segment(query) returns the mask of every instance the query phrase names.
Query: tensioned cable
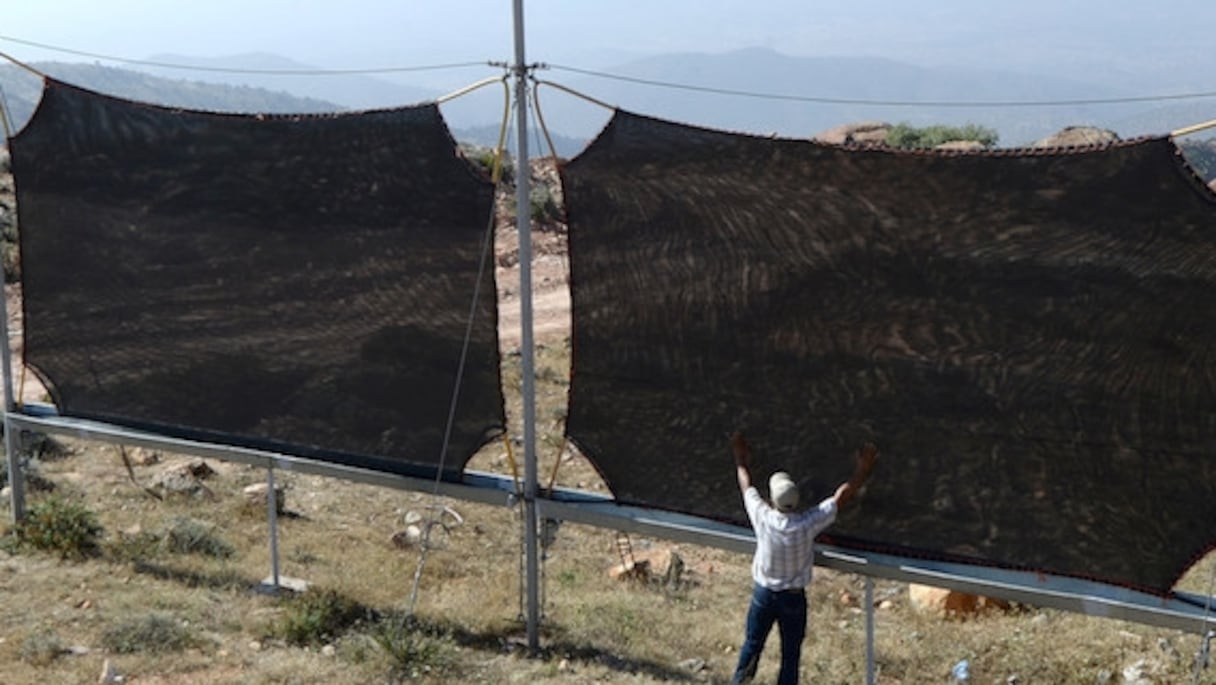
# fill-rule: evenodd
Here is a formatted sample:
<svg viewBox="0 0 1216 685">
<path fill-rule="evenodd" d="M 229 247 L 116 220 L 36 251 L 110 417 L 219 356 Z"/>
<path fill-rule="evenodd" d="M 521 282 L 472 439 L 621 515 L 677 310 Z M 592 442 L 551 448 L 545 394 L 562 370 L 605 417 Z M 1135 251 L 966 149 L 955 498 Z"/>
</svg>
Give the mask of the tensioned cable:
<svg viewBox="0 0 1216 685">
<path fill-rule="evenodd" d="M 463 62 L 430 65 L 395 67 L 335 69 L 265 69 L 198 66 L 148 60 L 140 60 L 84 51 L 1 35 L 0 40 L 63 53 L 121 63 L 202 72 L 296 76 L 315 76 L 395 73 L 454 69 L 489 65 L 489 61 Z"/>
<path fill-rule="evenodd" d="M 9 110 L 6 91 L 0 86 L 0 123 L 3 127 L 6 140 L 12 138 L 13 133 L 9 114 Z"/>
<path fill-rule="evenodd" d="M 465 370 L 482 285 L 493 242 L 496 214 L 495 204 L 492 200 L 483 239 L 478 264 L 477 276 L 475 281 L 450 403 L 432 493 L 433 498 L 438 496 L 444 466 L 455 421 L 455 417 Z M 432 529 L 438 522 L 443 513 L 434 514 L 439 508 L 432 506 L 432 517 L 424 527 L 419 560 L 414 573 L 407 614 L 412 615 L 415 608 L 421 577 L 429 550 L 429 542 Z M 505 79 L 502 80 L 509 101 L 510 91 Z M 509 104 L 504 115 L 504 128 L 509 117 Z M 501 148 L 496 154 L 496 160 L 501 159 Z M 497 176 L 497 160 L 493 176 Z"/>
<path fill-rule="evenodd" d="M 549 68 L 590 76 L 649 86 L 705 93 L 762 99 L 827 104 L 840 104 L 900 107 L 919 106 L 950 107 L 1035 107 L 1120 104 L 1143 102 L 1157 102 L 1209 98 L 1216 97 L 1216 91 L 1145 96 L 1134 96 L 1103 98 L 1087 98 L 1052 100 L 979 100 L 975 101 L 893 100 L 855 98 L 841 98 L 749 91 L 679 83 L 627 76 L 561 65 L 547 64 Z"/>
<path fill-rule="evenodd" d="M 546 85 L 562 91 L 591 103 L 609 110 L 615 111 L 617 107 L 563 85 L 551 81 L 534 79 L 536 85 Z M 1172 137 L 1178 137 L 1192 134 L 1216 127 L 1216 120 L 1211 120 L 1177 129 L 1168 133 Z M 1209 95 L 1216 96 L 1216 92 L 1210 94 L 1198 95 L 1194 97 L 1205 97 Z"/>
</svg>

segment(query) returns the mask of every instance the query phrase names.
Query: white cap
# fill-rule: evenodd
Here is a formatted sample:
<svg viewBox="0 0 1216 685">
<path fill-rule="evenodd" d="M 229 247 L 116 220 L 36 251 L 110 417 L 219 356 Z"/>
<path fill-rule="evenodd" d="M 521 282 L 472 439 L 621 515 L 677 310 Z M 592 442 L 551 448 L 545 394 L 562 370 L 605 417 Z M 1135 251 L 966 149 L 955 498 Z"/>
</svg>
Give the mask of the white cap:
<svg viewBox="0 0 1216 685">
<path fill-rule="evenodd" d="M 769 482 L 770 497 L 775 507 L 781 512 L 791 512 L 797 508 L 799 500 L 799 494 L 797 486 L 789 474 L 780 470 L 772 475 Z"/>
</svg>

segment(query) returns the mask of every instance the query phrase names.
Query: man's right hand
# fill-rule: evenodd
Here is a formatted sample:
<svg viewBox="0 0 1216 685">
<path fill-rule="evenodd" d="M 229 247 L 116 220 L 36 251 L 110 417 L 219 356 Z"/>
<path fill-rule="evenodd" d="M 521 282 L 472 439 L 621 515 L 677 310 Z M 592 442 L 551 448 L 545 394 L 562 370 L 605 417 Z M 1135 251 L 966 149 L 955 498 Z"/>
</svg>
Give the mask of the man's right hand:
<svg viewBox="0 0 1216 685">
<path fill-rule="evenodd" d="M 743 435 L 740 431 L 735 431 L 731 436 L 730 440 L 735 461 L 737 465 L 748 466 L 750 459 L 750 449 Z"/>
<path fill-rule="evenodd" d="M 741 492 L 746 492 L 751 485 L 750 463 L 750 450 L 748 445 L 741 432 L 736 430 L 730 438 L 733 453 L 736 466 L 736 471 L 739 488 Z"/>
<path fill-rule="evenodd" d="M 868 475 L 875 465 L 879 453 L 877 446 L 872 442 L 866 442 L 857 453 L 857 468 Z"/>
</svg>

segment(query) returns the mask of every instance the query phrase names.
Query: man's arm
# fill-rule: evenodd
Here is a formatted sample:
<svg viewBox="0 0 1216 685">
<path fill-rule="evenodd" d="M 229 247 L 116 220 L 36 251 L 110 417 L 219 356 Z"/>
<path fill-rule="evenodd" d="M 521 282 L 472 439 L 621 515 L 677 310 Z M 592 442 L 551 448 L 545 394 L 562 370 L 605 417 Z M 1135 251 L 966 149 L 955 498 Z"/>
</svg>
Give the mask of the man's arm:
<svg viewBox="0 0 1216 685">
<path fill-rule="evenodd" d="M 857 462 L 854 472 L 851 477 L 837 488 L 834 496 L 838 510 L 846 504 L 850 501 L 869 478 L 875 464 L 878 454 L 878 448 L 872 443 L 866 443 L 857 453 L 856 458 Z"/>
<path fill-rule="evenodd" d="M 750 464 L 750 450 L 741 432 L 736 431 L 731 437 L 731 444 L 736 466 L 736 474 L 740 490 L 744 492 L 751 487 Z"/>
</svg>

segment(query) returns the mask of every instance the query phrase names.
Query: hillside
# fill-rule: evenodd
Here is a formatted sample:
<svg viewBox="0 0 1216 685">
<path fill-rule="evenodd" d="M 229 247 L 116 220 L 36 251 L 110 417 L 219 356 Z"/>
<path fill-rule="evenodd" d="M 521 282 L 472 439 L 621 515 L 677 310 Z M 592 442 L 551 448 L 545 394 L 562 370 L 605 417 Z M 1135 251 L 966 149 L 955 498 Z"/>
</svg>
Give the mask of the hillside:
<svg viewBox="0 0 1216 685">
<path fill-rule="evenodd" d="M 331 112 L 343 108 L 331 102 L 258 88 L 159 77 L 137 71 L 94 64 L 42 62 L 30 66 L 54 78 L 99 92 L 148 103 L 210 111 L 260 113 Z M 0 65 L 0 81 L 15 129 L 20 129 L 33 113 L 41 93 L 41 81 L 28 71 L 11 64 Z"/>
</svg>

